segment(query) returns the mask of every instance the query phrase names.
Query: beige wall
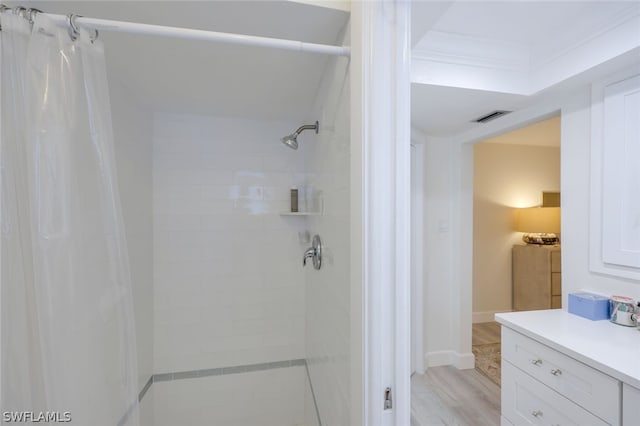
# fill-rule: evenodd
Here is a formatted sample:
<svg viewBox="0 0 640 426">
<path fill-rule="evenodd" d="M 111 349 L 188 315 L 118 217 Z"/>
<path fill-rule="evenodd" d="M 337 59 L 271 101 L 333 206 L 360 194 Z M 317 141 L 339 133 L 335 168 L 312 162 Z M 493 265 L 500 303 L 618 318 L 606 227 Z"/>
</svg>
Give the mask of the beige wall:
<svg viewBox="0 0 640 426">
<path fill-rule="evenodd" d="M 481 322 L 491 320 L 494 312 L 511 311 L 511 246 L 520 242 L 522 234 L 513 231 L 513 207 L 528 207 L 541 204 L 542 191 L 560 191 L 560 147 L 523 146 L 489 143 L 481 143 L 474 146 L 474 194 L 473 269 L 473 304 L 474 322 Z"/>
</svg>

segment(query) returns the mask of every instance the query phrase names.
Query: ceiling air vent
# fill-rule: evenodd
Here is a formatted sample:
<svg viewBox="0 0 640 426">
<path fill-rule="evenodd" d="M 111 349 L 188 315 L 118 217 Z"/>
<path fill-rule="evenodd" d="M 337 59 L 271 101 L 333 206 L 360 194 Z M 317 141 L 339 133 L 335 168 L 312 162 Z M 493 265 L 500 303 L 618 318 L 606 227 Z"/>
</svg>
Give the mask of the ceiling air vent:
<svg viewBox="0 0 640 426">
<path fill-rule="evenodd" d="M 496 110 L 486 115 L 471 121 L 474 122 L 481 123 L 485 123 L 491 121 L 507 114 L 511 113 L 513 111 L 500 110 Z"/>
</svg>

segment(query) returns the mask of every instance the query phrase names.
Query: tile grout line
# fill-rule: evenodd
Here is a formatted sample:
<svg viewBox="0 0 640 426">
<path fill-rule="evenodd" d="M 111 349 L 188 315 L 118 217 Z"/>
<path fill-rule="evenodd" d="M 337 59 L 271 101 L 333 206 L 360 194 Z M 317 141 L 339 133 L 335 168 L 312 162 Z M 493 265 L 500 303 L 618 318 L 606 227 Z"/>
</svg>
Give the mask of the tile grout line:
<svg viewBox="0 0 640 426">
<path fill-rule="evenodd" d="M 167 373 L 160 373 L 152 375 L 153 383 L 159 382 L 185 379 L 209 377 L 213 376 L 233 374 L 260 371 L 306 365 L 306 359 L 295 359 L 291 360 L 279 361 L 273 362 L 223 367 L 208 369 L 192 370 Z"/>
<path fill-rule="evenodd" d="M 138 403 L 142 401 L 147 392 L 150 388 L 154 381 L 153 379 L 153 375 L 150 375 L 149 379 L 148 380 L 145 384 L 142 389 L 139 393 L 138 398 Z"/>
<path fill-rule="evenodd" d="M 318 426 L 322 426 L 322 424 L 318 407 L 312 382 L 310 375 L 310 372 L 308 367 L 308 363 L 305 358 L 305 362 L 304 364 L 307 375 L 308 381 L 310 388 L 313 401 L 316 414 L 318 423 Z"/>
<path fill-rule="evenodd" d="M 193 378 L 200 378 L 216 376 L 269 370 L 274 369 L 304 366 L 306 371 L 312 398 L 319 426 L 322 426 L 318 407 L 313 386 L 311 380 L 308 364 L 306 359 L 291 359 L 293 360 L 278 361 L 274 362 L 224 367 L 210 369 L 192 370 L 179 372 L 152 374 L 139 393 L 137 404 L 141 402 L 153 384 L 157 382 L 172 381 Z M 119 426 L 125 424 L 136 404 L 134 403 L 126 412 L 118 423 Z"/>
</svg>

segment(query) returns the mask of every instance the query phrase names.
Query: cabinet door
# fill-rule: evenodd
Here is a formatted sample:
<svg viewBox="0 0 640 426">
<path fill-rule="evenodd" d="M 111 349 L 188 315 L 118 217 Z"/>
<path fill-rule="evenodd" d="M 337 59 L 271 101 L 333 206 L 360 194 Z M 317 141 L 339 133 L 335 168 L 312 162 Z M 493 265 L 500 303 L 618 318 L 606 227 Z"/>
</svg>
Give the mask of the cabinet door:
<svg viewBox="0 0 640 426">
<path fill-rule="evenodd" d="M 591 170 L 589 250 L 591 271 L 640 281 L 640 228 L 637 221 L 640 216 L 640 199 L 637 195 L 640 188 L 640 170 L 637 166 L 637 159 L 640 155 L 640 77 L 636 68 L 629 68 L 592 85 L 591 124 Z"/>
<path fill-rule="evenodd" d="M 640 227 L 638 223 L 640 216 L 640 199 L 638 195 L 640 188 L 640 170 L 637 166 L 637 161 L 640 156 L 640 75 L 605 87 L 604 112 L 604 144 L 602 222 L 602 258 L 605 263 L 640 269 Z"/>
<path fill-rule="evenodd" d="M 640 389 L 624 384 L 623 385 L 623 406 L 622 404 L 623 412 L 623 426 L 634 426 L 640 424 Z"/>
</svg>

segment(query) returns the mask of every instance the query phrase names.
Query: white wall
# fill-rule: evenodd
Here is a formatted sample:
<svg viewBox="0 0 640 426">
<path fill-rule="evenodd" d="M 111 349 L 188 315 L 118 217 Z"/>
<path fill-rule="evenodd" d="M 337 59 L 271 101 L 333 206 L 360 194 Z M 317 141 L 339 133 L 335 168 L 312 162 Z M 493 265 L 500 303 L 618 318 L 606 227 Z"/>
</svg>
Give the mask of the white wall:
<svg viewBox="0 0 640 426">
<path fill-rule="evenodd" d="M 456 315 L 461 305 L 455 300 L 457 296 L 454 276 L 460 265 L 458 253 L 452 252 L 456 236 L 454 232 L 455 225 L 454 204 L 452 193 L 455 183 L 453 172 L 455 151 L 452 141 L 448 139 L 426 136 L 424 165 L 424 292 L 424 347 L 426 367 L 453 364 L 464 366 L 464 356 L 457 344 L 459 333 Z"/>
<path fill-rule="evenodd" d="M 116 81 L 110 83 L 110 97 L 112 114 L 116 163 L 132 280 L 138 361 L 138 392 L 142 389 L 153 373 L 153 247 L 152 184 L 152 133 L 151 113 L 146 111 L 129 95 L 124 87 Z M 152 412 L 145 403 L 141 409 L 141 424 L 152 425 Z"/>
<path fill-rule="evenodd" d="M 292 151 L 279 142 L 281 137 L 292 132 L 300 123 L 282 123 L 230 118 L 155 114 L 154 119 L 154 246 L 155 318 L 154 361 L 156 373 L 173 372 L 304 358 L 304 278 L 301 266 L 302 247 L 297 238 L 303 224 L 301 218 L 279 216 L 280 212 L 289 210 L 289 188 L 305 180 L 303 156 L 306 135 L 300 138 L 301 150 Z"/>
<path fill-rule="evenodd" d="M 514 208 L 538 206 L 542 203 L 542 191 L 560 191 L 560 147 L 529 146 L 489 143 L 474 144 L 473 265 L 473 308 L 474 322 L 493 321 L 493 313 L 512 310 L 512 276 L 511 249 L 514 244 L 522 244 L 522 234 L 514 231 Z"/>
<path fill-rule="evenodd" d="M 306 307 L 307 312 L 306 353 L 311 379 L 322 423 L 326 425 L 345 425 L 350 423 L 350 229 L 350 142 L 349 61 L 344 58 L 331 58 L 316 102 L 316 116 L 310 117 L 310 121 L 318 119 L 320 123 L 320 133 L 310 141 L 307 156 L 310 186 L 323 193 L 324 210 L 322 215 L 310 217 L 307 223 L 311 235 L 320 234 L 324 246 L 324 255 L 322 269 L 317 271 L 308 266 L 305 271 L 307 288 Z M 307 423 L 312 425 L 314 420 L 308 416 L 316 416 L 307 410 Z"/>
</svg>

